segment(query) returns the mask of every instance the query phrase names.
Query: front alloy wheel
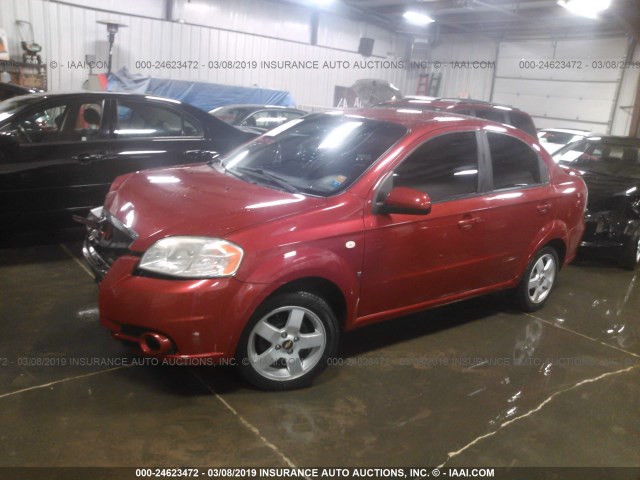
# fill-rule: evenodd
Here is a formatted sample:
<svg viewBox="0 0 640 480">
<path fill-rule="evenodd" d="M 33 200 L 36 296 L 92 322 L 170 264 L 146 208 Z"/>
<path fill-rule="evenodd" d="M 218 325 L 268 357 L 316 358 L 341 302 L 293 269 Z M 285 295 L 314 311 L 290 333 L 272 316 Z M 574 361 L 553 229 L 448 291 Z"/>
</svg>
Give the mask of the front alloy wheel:
<svg viewBox="0 0 640 480">
<path fill-rule="evenodd" d="M 239 345 L 238 358 L 241 372 L 248 381 L 257 387 L 270 390 L 286 390 L 305 386 L 326 367 L 328 358 L 336 353 L 338 329 L 334 313 L 323 299 L 306 292 L 298 292 L 278 296 L 266 301 L 256 312 L 247 327 Z"/>
<path fill-rule="evenodd" d="M 548 298 L 555 283 L 556 276 L 559 269 L 558 256 L 554 248 L 548 247 L 544 247 L 536 254 L 528 266 L 518 287 L 515 293 L 515 298 L 518 305 L 523 311 L 531 312 L 541 309 Z"/>
</svg>

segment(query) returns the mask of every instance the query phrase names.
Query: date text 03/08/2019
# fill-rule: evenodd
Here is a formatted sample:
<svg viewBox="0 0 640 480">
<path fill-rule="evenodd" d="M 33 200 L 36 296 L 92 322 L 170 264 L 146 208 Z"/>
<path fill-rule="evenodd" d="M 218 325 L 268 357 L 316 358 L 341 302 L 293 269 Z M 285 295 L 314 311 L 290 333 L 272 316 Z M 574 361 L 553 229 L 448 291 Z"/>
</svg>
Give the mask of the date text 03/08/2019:
<svg viewBox="0 0 640 480">
<path fill-rule="evenodd" d="M 292 478 L 416 478 L 431 477 L 435 478 L 441 476 L 467 478 L 495 478 L 495 468 L 450 468 L 441 470 L 436 468 L 351 468 L 140 468 L 135 470 L 136 478 L 155 478 L 178 477 L 205 478 L 273 478 L 277 479 Z"/>
</svg>

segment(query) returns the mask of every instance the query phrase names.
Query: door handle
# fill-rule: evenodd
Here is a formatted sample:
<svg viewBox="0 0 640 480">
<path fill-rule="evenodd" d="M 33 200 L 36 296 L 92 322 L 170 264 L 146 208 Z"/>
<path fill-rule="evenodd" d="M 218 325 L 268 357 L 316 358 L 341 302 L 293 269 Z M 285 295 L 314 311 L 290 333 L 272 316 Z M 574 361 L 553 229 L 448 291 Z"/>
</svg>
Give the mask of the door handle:
<svg viewBox="0 0 640 480">
<path fill-rule="evenodd" d="M 462 220 L 458 221 L 458 225 L 461 230 L 469 230 L 473 228 L 474 226 L 480 222 L 480 218 L 468 215 L 465 215 Z"/>
<path fill-rule="evenodd" d="M 541 214 L 545 214 L 549 212 L 551 210 L 552 204 L 548 202 L 547 202 L 540 204 L 536 207 L 539 213 Z"/>
<path fill-rule="evenodd" d="M 101 154 L 94 154 L 83 153 L 72 156 L 71 159 L 83 165 L 91 163 L 91 162 L 103 159 L 105 156 Z"/>
</svg>

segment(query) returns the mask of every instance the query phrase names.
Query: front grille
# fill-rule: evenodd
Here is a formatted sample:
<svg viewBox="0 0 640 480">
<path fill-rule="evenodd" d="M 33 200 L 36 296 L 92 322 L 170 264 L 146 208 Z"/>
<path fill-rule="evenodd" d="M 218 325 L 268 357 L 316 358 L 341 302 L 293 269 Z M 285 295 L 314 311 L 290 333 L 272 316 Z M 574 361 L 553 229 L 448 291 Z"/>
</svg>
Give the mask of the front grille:
<svg viewBox="0 0 640 480">
<path fill-rule="evenodd" d="M 137 238 L 137 234 L 119 221 L 105 210 L 93 210 L 84 222 L 87 228 L 87 233 L 83 250 L 84 255 L 99 280 L 105 275 L 111 266 L 120 256 L 131 253 L 129 247 L 133 241 Z"/>
</svg>

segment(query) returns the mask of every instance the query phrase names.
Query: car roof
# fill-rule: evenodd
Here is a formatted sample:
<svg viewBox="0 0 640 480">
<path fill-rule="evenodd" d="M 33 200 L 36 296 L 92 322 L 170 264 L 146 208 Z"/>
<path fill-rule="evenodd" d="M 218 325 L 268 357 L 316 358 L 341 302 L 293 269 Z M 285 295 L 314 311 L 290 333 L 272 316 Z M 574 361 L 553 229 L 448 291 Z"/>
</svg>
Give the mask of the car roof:
<svg viewBox="0 0 640 480">
<path fill-rule="evenodd" d="M 273 105 L 265 104 L 267 105 L 259 104 L 228 104 L 226 105 L 221 105 L 214 108 L 214 110 L 220 108 L 235 108 L 254 109 L 258 110 L 263 109 L 267 109 L 290 110 L 303 112 L 303 110 L 300 110 L 294 107 L 283 106 L 277 105 Z"/>
<path fill-rule="evenodd" d="M 340 112 L 345 115 L 356 117 L 360 116 L 366 118 L 400 124 L 410 129 L 420 128 L 425 126 L 434 128 L 440 128 L 446 125 L 451 125 L 452 121 L 456 121 L 458 125 L 473 126 L 475 127 L 480 126 L 491 125 L 498 126 L 512 132 L 517 132 L 521 131 L 512 126 L 479 118 L 456 114 L 455 112 L 443 112 L 415 110 L 411 111 L 407 109 L 375 108 L 364 108 L 362 109 L 347 109 Z M 340 113 L 338 112 L 327 112 L 321 115 L 335 115 Z"/>
<path fill-rule="evenodd" d="M 409 96 L 411 97 L 383 102 L 383 105 L 387 105 L 389 106 L 411 104 L 419 108 L 420 105 L 427 105 L 431 108 L 441 108 L 470 107 L 474 108 L 479 107 L 494 108 L 496 107 L 521 112 L 523 111 L 512 106 L 489 102 L 481 100 L 471 99 L 447 98 L 435 98 L 431 99 L 427 98 L 417 98 Z"/>
<path fill-rule="evenodd" d="M 23 93 L 27 94 L 32 93 L 41 92 L 43 91 L 37 88 L 27 87 L 10 83 L 4 82 L 0 82 L 0 89 L 17 93 Z"/>
<path fill-rule="evenodd" d="M 585 140 L 590 141 L 597 141 L 604 144 L 615 144 L 627 146 L 633 146 L 637 147 L 640 146 L 640 138 L 625 136 L 607 136 L 593 135 L 586 138 Z"/>
<path fill-rule="evenodd" d="M 552 132 L 565 133 L 577 135 L 590 135 L 593 133 L 589 130 L 572 129 L 554 128 L 544 128 L 537 130 L 540 132 Z"/>
</svg>

